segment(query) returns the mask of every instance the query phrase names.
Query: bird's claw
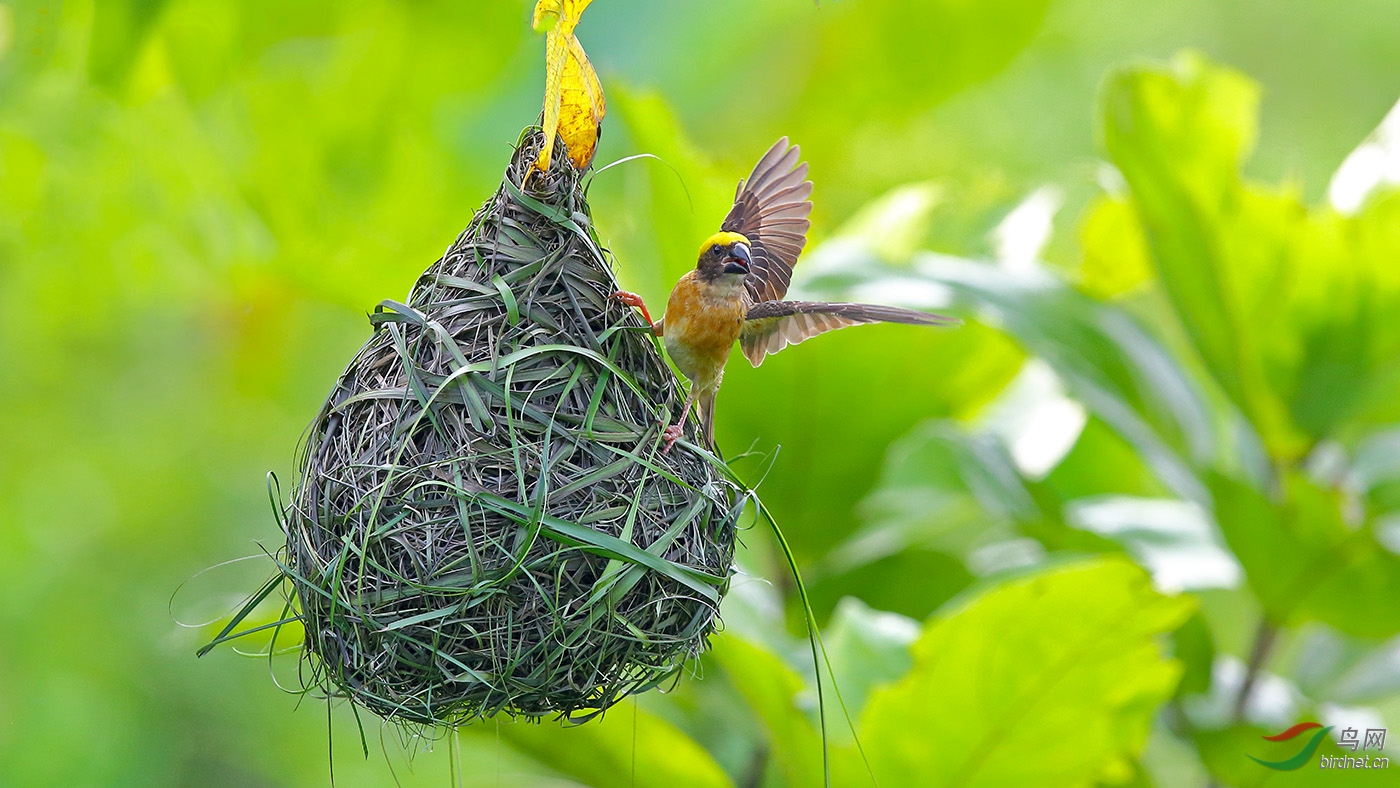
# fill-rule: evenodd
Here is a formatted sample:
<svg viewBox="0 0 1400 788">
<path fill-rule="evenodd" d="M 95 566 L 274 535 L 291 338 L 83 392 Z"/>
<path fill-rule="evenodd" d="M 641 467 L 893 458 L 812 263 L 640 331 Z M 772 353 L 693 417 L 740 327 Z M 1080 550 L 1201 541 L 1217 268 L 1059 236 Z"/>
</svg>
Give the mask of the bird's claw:
<svg viewBox="0 0 1400 788">
<path fill-rule="evenodd" d="M 683 431 L 683 423 L 679 423 L 666 427 L 663 431 L 662 436 L 664 443 L 662 454 L 668 453 L 674 444 L 682 437 Z"/>
<path fill-rule="evenodd" d="M 626 291 L 617 291 L 608 296 L 609 299 L 618 301 L 629 306 L 640 308 L 644 305 L 643 299 L 638 294 Z"/>
<path fill-rule="evenodd" d="M 653 326 L 653 330 L 655 330 L 654 323 L 644 302 L 640 295 L 626 291 L 617 291 L 608 296 L 608 300 L 615 300 L 632 307 L 640 309 L 647 323 Z"/>
</svg>

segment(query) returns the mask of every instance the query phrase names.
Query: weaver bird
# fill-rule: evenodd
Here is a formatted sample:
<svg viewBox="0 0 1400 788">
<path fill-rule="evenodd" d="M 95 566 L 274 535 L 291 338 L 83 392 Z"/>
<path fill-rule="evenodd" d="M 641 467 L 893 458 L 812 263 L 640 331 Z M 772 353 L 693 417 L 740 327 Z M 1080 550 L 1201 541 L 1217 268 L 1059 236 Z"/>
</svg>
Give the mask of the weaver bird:
<svg viewBox="0 0 1400 788">
<path fill-rule="evenodd" d="M 739 182 L 735 201 L 720 230 L 702 243 L 695 269 L 684 275 L 672 289 L 663 318 L 653 321 L 641 297 L 622 290 L 610 296 L 640 309 L 676 366 L 692 383 L 679 421 L 664 430 L 665 452 L 682 436 L 682 427 L 693 405 L 698 406 L 705 442 L 712 447 L 715 399 L 731 349 L 737 340 L 750 364 L 757 368 L 766 356 L 830 330 L 861 323 L 887 322 L 927 325 L 959 324 L 957 319 L 895 307 L 854 303 L 831 303 L 784 300 L 794 265 L 806 243 L 813 185 L 807 178 L 808 164 L 799 162 L 800 150 L 785 137 L 777 141 L 759 161 L 748 178 Z"/>
</svg>

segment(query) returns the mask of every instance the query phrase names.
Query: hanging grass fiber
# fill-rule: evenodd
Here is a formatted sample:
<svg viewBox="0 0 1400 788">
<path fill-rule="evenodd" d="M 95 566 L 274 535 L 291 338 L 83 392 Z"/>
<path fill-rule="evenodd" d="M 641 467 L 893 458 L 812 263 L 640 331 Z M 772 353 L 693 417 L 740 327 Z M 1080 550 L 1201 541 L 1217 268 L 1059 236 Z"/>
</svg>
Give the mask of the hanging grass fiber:
<svg viewBox="0 0 1400 788">
<path fill-rule="evenodd" d="M 385 301 L 371 317 L 375 331 L 340 377 L 301 447 L 299 482 L 280 518 L 288 541 L 279 565 L 292 590 L 290 604 L 305 629 L 306 687 L 345 697 L 393 721 L 453 725 L 495 715 L 589 719 L 625 696 L 662 683 L 705 647 L 731 574 L 736 522 L 745 495 L 714 457 L 695 448 L 694 431 L 669 454 L 661 454 L 661 426 L 678 411 L 684 394 L 635 311 L 606 299 L 619 288 L 592 228 L 581 176 L 565 155 L 555 155 L 547 172 L 531 171 L 544 135 L 533 129 L 523 136 L 500 187 L 444 256 L 419 278 L 406 305 Z M 227 638 L 251 605 L 214 642 Z"/>
</svg>

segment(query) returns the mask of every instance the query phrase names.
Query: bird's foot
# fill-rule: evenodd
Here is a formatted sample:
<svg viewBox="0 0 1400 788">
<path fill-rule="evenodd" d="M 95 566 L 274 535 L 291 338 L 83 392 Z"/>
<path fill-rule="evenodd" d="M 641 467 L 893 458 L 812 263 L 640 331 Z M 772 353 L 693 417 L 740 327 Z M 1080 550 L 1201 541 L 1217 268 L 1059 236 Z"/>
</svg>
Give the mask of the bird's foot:
<svg viewBox="0 0 1400 788">
<path fill-rule="evenodd" d="M 674 444 L 682 437 L 683 431 L 683 422 L 666 427 L 663 431 L 662 435 L 664 446 L 662 453 L 664 454 L 668 453 Z"/>
<path fill-rule="evenodd" d="M 627 291 L 616 291 L 609 296 L 609 298 L 630 306 L 640 308 L 644 306 L 643 299 L 638 294 Z"/>
<path fill-rule="evenodd" d="M 641 296 L 635 293 L 624 291 L 618 291 L 611 294 L 608 298 L 641 310 L 646 321 L 650 324 L 654 323 L 644 302 Z"/>
</svg>

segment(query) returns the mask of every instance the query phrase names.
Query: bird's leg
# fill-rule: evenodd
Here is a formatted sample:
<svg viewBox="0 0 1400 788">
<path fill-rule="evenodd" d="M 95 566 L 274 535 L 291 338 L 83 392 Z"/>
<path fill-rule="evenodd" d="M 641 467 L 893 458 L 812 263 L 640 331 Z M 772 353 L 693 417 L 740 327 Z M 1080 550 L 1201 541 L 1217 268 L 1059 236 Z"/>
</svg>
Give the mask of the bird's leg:
<svg viewBox="0 0 1400 788">
<path fill-rule="evenodd" d="M 664 443 L 663 454 L 668 453 L 677 440 L 682 437 L 684 424 L 695 399 L 695 392 L 693 388 L 687 398 L 678 422 L 673 425 L 666 427 L 662 434 Z"/>
<path fill-rule="evenodd" d="M 647 323 L 655 325 L 642 298 L 637 294 L 626 291 L 616 291 L 608 297 L 617 300 L 624 304 L 640 309 Z"/>
</svg>

